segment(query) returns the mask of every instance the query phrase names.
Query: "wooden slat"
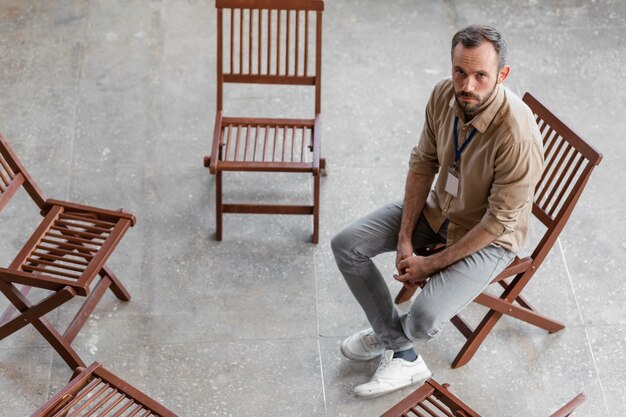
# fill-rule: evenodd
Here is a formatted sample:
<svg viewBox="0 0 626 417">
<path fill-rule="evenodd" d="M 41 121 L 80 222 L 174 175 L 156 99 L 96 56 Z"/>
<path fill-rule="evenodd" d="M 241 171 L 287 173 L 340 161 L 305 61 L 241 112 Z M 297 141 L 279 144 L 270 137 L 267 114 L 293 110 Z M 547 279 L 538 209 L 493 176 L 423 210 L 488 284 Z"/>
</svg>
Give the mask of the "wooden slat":
<svg viewBox="0 0 626 417">
<path fill-rule="evenodd" d="M 65 249 L 73 249 L 82 253 L 91 254 L 97 252 L 97 249 L 88 248 L 84 246 L 80 245 L 75 245 L 70 243 L 62 242 L 55 241 L 44 237 L 39 242 L 46 243 L 52 245 L 56 248 Z"/>
<path fill-rule="evenodd" d="M 548 207 L 566 172 L 563 168 L 563 164 L 573 148 L 570 144 L 567 144 L 563 150 L 559 149 L 560 153 L 553 156 L 552 161 L 556 161 L 549 179 L 546 184 L 546 188 L 541 193 L 546 195 L 543 205 L 545 209 Z M 563 144 L 567 143 L 564 139 L 562 143 Z"/>
<path fill-rule="evenodd" d="M 238 71 L 239 75 L 244 73 L 243 68 L 243 52 L 244 48 L 243 43 L 243 38 L 244 16 L 244 10 L 242 9 L 238 9 L 239 13 L 239 60 Z"/>
<path fill-rule="evenodd" d="M 305 34 L 304 55 L 304 61 L 303 76 L 308 76 L 308 66 L 309 44 L 309 13 L 305 11 Z"/>
<path fill-rule="evenodd" d="M 94 239 L 105 240 L 111 231 L 107 230 L 99 234 L 91 233 L 80 230 L 69 229 L 66 227 L 53 226 L 49 228 L 52 230 L 56 230 L 62 233 L 64 236 L 69 235 L 73 236 L 75 238 L 78 236 L 84 236 L 90 239 L 82 239 L 85 243 L 89 243 L 94 244 Z M 79 227 L 78 225 L 73 227 Z"/>
<path fill-rule="evenodd" d="M 297 215 L 313 214 L 313 206 L 295 205 L 263 205 L 241 204 L 223 204 L 223 213 L 230 213 L 253 214 L 274 214 Z"/>
<path fill-rule="evenodd" d="M 282 139 L 282 151 L 281 162 L 285 162 L 285 157 L 287 145 L 288 135 L 288 126 L 284 126 L 282 132 L 283 130 Z"/>
<path fill-rule="evenodd" d="M 249 31 L 248 36 L 249 41 L 248 48 L 248 74 L 252 74 L 252 60 L 253 38 L 253 14 L 252 9 L 248 9 L 248 15 L 249 23 L 248 27 Z"/>
<path fill-rule="evenodd" d="M 55 276 L 59 276 L 78 280 L 82 275 L 72 274 L 67 272 L 52 270 L 45 268 L 38 267 L 26 264 L 25 264 L 20 267 L 26 272 L 40 272 L 48 275 Z"/>
<path fill-rule="evenodd" d="M 23 175 L 20 172 L 12 181 L 8 187 L 0 194 L 0 212 L 4 208 L 19 189 L 24 183 L 25 179 Z"/>
<path fill-rule="evenodd" d="M 240 138 L 241 136 L 242 126 L 237 126 L 237 132 L 235 146 L 234 154 L 232 159 L 236 161 L 239 153 Z"/>
<path fill-rule="evenodd" d="M 268 18 L 267 43 L 267 66 L 265 74 L 269 75 L 270 73 L 271 75 L 271 47 L 272 31 L 271 33 L 272 27 L 272 10 L 268 10 L 267 14 Z"/>
<path fill-rule="evenodd" d="M 556 210 L 560 205 L 560 203 L 566 192 L 570 192 L 571 184 L 576 178 L 576 176 L 581 165 L 585 159 L 581 156 L 573 170 L 572 170 L 561 191 L 558 196 L 555 200 L 552 207 L 548 213 L 552 218 L 554 215 Z"/>
<path fill-rule="evenodd" d="M 263 126 L 276 127 L 284 125 L 302 127 L 314 127 L 315 119 L 292 119 L 270 118 L 253 118 L 231 117 L 223 117 L 222 123 L 225 128 L 231 125 L 246 124 L 252 126 Z"/>
<path fill-rule="evenodd" d="M 239 74 L 231 73 L 223 75 L 224 82 L 237 83 L 269 84 L 288 85 L 308 85 L 312 86 L 316 84 L 316 77 L 310 76 L 292 76 L 276 74 L 265 75 L 245 74 Z"/>
<path fill-rule="evenodd" d="M 243 160 L 246 161 L 248 152 L 250 136 L 251 127 L 248 125 L 246 129 L 245 145 L 244 147 Z"/>
<path fill-rule="evenodd" d="M 263 11 L 259 9 L 257 12 L 258 27 L 257 36 L 257 55 L 258 53 L 257 62 L 257 74 L 262 74 L 262 19 Z"/>
<path fill-rule="evenodd" d="M 230 150 L 232 134 L 234 127 L 231 125 L 224 127 L 228 129 L 228 132 L 225 143 L 225 152 L 224 158 L 227 158 L 229 154 Z"/>
<path fill-rule="evenodd" d="M 260 127 L 259 126 L 255 126 L 256 131 L 255 129 L 254 145 L 253 150 L 252 161 L 256 161 L 256 157 L 258 144 L 258 139 L 260 134 L 259 129 L 260 131 Z"/>
<path fill-rule="evenodd" d="M 230 10 L 230 38 L 229 47 L 230 55 L 229 53 L 230 63 L 229 73 L 233 74 L 235 73 L 234 60 L 234 44 L 235 46 L 234 37 L 234 21 L 235 10 L 233 9 L 234 10 Z"/>
<path fill-rule="evenodd" d="M 295 23 L 296 21 L 295 34 L 295 56 L 294 75 L 298 77 L 299 71 L 299 46 L 300 38 L 299 40 L 300 22 L 300 10 L 296 10 L 296 16 Z"/>
<path fill-rule="evenodd" d="M 543 207 L 545 202 L 544 198 L 546 193 L 550 188 L 556 174 L 557 174 L 557 170 L 554 167 L 557 157 L 565 143 L 565 141 L 561 140 L 553 154 L 549 156 L 545 155 L 549 158 L 545 167 L 544 166 L 544 171 L 547 176 L 544 183 L 544 187 L 536 198 L 536 202 L 543 202 L 539 204 Z"/>
<path fill-rule="evenodd" d="M 85 269 L 69 265 L 63 264 L 59 262 L 52 262 L 45 260 L 30 257 L 27 259 L 28 265 L 43 265 L 50 266 L 55 268 L 64 269 L 71 271 L 82 273 Z"/>
<path fill-rule="evenodd" d="M 285 75 L 290 75 L 289 67 L 290 61 L 290 40 L 291 36 L 290 31 L 290 27 L 291 11 L 287 10 L 286 13 L 286 31 L 285 38 L 286 36 L 285 58 Z"/>
<path fill-rule="evenodd" d="M 302 9 L 320 11 L 324 10 L 324 0 L 296 0 L 298 1 L 290 0 L 216 0 L 216 8 L 247 8 L 270 9 L 276 9 L 291 10 Z"/>
<path fill-rule="evenodd" d="M 269 137 L 270 127 L 268 126 L 265 127 L 265 132 L 263 144 L 263 151 L 261 160 L 264 161 L 265 161 L 265 157 L 267 148 L 267 145 Z"/>
<path fill-rule="evenodd" d="M 53 255 L 49 253 L 42 253 L 37 251 L 33 251 L 31 256 L 36 256 L 40 259 L 54 261 L 62 261 L 68 263 L 85 266 L 88 265 L 88 262 L 82 261 L 77 259 L 73 259 L 69 257 L 64 257 Z"/>
<path fill-rule="evenodd" d="M 40 249 L 38 250 L 43 250 L 61 255 L 68 255 L 73 256 L 80 257 L 91 260 L 93 257 L 93 255 L 89 253 L 85 253 L 65 250 L 58 247 L 47 247 L 49 246 L 36 245 L 35 250 Z"/>
<path fill-rule="evenodd" d="M 10 166 L 2 155 L 0 155 L 0 164 L 8 176 L 7 180 L 12 179 L 16 176 L 16 173 L 12 170 Z M 3 179 L 7 178 L 2 175 Z M 2 172 L 2 170 L 0 170 L 0 175 Z"/>
<path fill-rule="evenodd" d="M 67 219 L 81 221 L 89 222 L 95 226 L 108 230 L 115 226 L 116 222 L 110 222 L 95 218 L 91 217 L 82 217 L 78 215 L 74 214 L 70 212 L 62 212 L 59 217 L 61 219 Z"/>
<path fill-rule="evenodd" d="M 276 70 L 275 74 L 277 75 L 281 75 L 280 72 L 280 62 L 281 50 L 280 46 L 281 38 L 281 10 L 277 10 L 277 53 L 276 66 Z"/>
<path fill-rule="evenodd" d="M 136 222 L 135 216 L 126 212 L 118 210 L 111 210 L 88 206 L 54 199 L 49 199 L 46 201 L 49 206 L 60 206 L 64 208 L 64 212 L 76 215 L 80 214 L 84 221 L 92 222 L 92 217 L 95 219 L 110 221 L 116 224 L 122 219 L 128 219 L 133 226 Z"/>
<path fill-rule="evenodd" d="M 442 403 L 431 396 L 426 399 L 426 400 L 448 417 L 455 417 L 450 411 L 450 409 L 442 404 Z M 432 414 L 438 416 L 441 414 Z"/>
</svg>

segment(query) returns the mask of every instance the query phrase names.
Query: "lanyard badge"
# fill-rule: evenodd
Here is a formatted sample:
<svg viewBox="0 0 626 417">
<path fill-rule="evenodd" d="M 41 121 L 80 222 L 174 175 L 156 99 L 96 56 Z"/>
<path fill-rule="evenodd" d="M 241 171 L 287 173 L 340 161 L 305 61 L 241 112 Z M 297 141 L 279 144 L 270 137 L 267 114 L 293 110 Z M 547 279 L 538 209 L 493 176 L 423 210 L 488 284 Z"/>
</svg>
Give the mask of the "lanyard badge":
<svg viewBox="0 0 626 417">
<path fill-rule="evenodd" d="M 458 173 L 457 166 L 460 156 L 474 136 L 477 130 L 475 127 L 466 139 L 465 139 L 460 148 L 458 146 L 458 117 L 455 116 L 454 123 L 453 136 L 455 155 L 452 167 L 448 167 L 448 173 L 445 186 L 445 191 L 452 195 L 454 197 L 458 197 L 460 186 L 460 174 Z"/>
</svg>

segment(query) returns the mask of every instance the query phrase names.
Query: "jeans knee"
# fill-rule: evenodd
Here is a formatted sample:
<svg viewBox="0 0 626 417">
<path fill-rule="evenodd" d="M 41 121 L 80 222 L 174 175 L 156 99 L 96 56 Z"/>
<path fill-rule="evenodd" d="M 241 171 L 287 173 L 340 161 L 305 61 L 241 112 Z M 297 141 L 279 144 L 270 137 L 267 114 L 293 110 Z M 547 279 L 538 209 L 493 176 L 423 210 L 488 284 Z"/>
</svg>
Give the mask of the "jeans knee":
<svg viewBox="0 0 626 417">
<path fill-rule="evenodd" d="M 331 243 L 331 249 L 337 261 L 344 259 L 348 256 L 350 246 L 350 238 L 348 233 L 344 229 L 332 238 Z"/>
<path fill-rule="evenodd" d="M 415 341 L 419 340 L 424 341 L 434 338 L 439 332 L 441 328 L 441 323 L 437 316 L 428 311 L 423 311 L 418 314 L 411 312 L 407 315 L 403 321 L 403 328 L 407 337 L 411 340 Z"/>
</svg>

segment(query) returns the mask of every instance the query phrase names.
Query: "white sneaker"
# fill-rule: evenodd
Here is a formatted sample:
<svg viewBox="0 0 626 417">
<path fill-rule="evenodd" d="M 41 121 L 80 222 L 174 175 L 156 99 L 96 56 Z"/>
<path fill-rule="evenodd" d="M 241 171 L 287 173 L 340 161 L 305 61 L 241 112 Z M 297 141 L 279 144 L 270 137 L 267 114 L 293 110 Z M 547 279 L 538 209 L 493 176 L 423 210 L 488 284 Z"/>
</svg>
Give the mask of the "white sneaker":
<svg viewBox="0 0 626 417">
<path fill-rule="evenodd" d="M 383 395 L 408 386 L 419 383 L 433 375 L 432 374 L 419 354 L 416 360 L 412 362 L 399 358 L 393 358 L 394 351 L 390 350 L 386 350 L 383 355 L 381 362 L 370 382 L 357 386 L 354 390 L 355 396 L 362 398 L 371 398 Z"/>
<path fill-rule="evenodd" d="M 360 361 L 367 361 L 375 358 L 381 355 L 384 351 L 384 347 L 378 336 L 374 333 L 373 329 L 369 328 L 361 331 L 347 338 L 341 343 L 340 348 L 343 355 L 351 360 Z"/>
</svg>

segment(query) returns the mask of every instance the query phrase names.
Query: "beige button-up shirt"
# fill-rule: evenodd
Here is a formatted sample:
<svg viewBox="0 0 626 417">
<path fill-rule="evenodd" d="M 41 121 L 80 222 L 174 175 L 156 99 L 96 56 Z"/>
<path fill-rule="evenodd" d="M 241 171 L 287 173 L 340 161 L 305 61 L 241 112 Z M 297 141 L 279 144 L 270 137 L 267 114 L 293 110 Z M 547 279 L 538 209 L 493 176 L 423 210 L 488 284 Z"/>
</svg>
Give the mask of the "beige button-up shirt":
<svg viewBox="0 0 626 417">
<path fill-rule="evenodd" d="M 455 101 L 453 83 L 449 78 L 440 82 L 434 89 L 427 106 L 424 126 L 419 143 L 413 148 L 409 164 L 410 169 L 418 174 L 431 175 L 439 174 L 427 200 L 423 213 L 433 230 L 437 231 L 449 219 L 447 242 L 448 246 L 462 238 L 468 231 L 478 224 L 492 234 L 498 236 L 494 243 L 515 252 L 521 248 L 527 236 L 535 187 L 541 176 L 543 164 L 543 151 L 541 135 L 531 111 L 520 98 L 500 84 L 491 103 L 468 123 L 464 122 L 463 112 Z M 445 190 L 446 180 L 454 161 L 455 150 L 453 136 L 454 117 L 458 117 L 458 147 L 462 144 L 475 127 L 476 132 L 456 163 L 460 181 L 456 198 Z"/>
</svg>

